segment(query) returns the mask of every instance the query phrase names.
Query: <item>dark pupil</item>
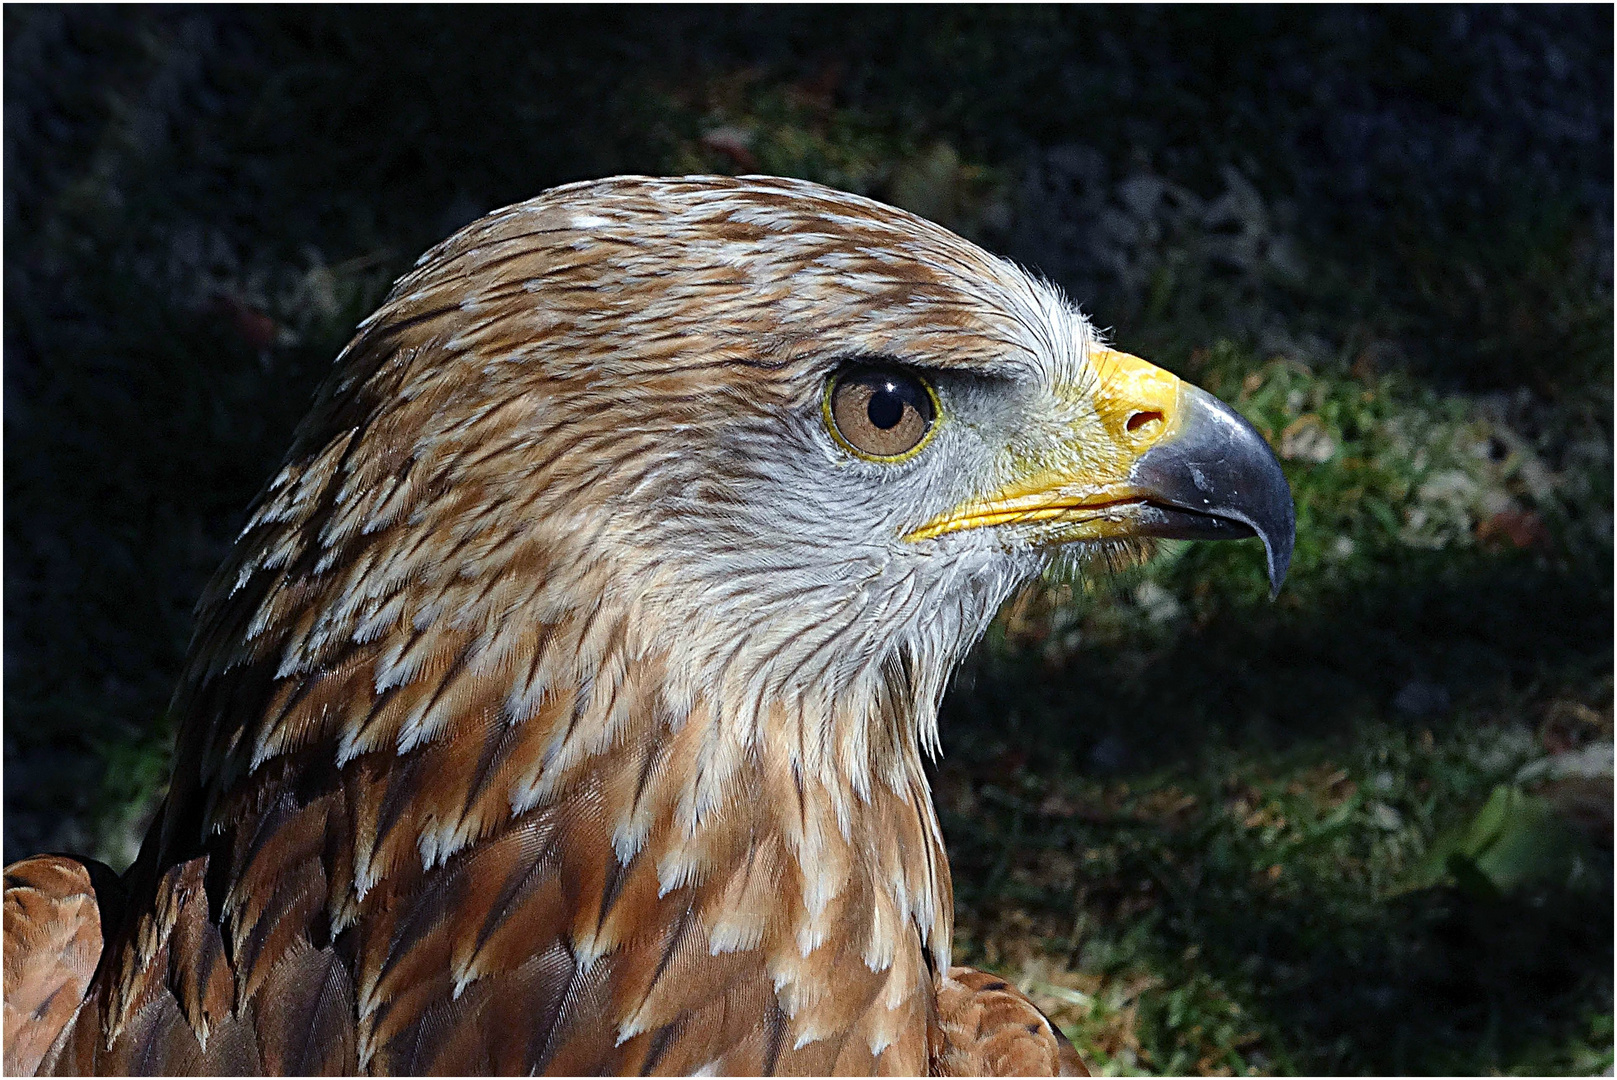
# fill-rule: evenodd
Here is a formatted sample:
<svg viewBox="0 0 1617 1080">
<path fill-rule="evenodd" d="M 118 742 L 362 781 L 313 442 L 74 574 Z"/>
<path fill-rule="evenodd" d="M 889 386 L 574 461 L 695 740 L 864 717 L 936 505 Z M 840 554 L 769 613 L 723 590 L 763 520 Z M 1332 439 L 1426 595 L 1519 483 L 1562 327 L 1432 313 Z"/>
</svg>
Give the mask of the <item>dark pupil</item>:
<svg viewBox="0 0 1617 1080">
<path fill-rule="evenodd" d="M 904 409 L 904 401 L 890 388 L 879 388 L 872 394 L 867 407 L 867 415 L 873 425 L 882 430 L 891 429 L 902 420 Z"/>
</svg>

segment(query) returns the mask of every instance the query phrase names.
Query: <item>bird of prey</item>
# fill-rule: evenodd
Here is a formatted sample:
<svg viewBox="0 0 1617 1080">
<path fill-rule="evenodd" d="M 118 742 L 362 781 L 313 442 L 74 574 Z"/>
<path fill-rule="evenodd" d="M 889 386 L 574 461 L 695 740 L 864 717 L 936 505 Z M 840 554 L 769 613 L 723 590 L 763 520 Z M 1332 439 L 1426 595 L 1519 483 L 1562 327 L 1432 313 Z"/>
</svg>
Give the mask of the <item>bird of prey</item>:
<svg viewBox="0 0 1617 1080">
<path fill-rule="evenodd" d="M 1110 348 L 1057 290 L 933 223 L 867 199 L 786 178 L 619 178 L 564 186 L 481 219 L 426 254 L 348 344 L 198 608 L 196 632 L 173 704 L 180 731 L 168 795 L 127 875 L 65 856 L 28 859 L 5 872 L 5 1065 L 14 1072 L 966 1074 L 1081 1070 L 1067 1040 L 1012 986 L 951 963 L 951 878 L 922 762 L 938 748 L 938 705 L 950 672 L 1013 591 L 1063 555 L 1102 556 L 1167 537 L 1260 537 L 1277 587 L 1291 554 L 1294 509 L 1280 467 L 1260 435 L 1225 404 L 1162 370 Z"/>
</svg>

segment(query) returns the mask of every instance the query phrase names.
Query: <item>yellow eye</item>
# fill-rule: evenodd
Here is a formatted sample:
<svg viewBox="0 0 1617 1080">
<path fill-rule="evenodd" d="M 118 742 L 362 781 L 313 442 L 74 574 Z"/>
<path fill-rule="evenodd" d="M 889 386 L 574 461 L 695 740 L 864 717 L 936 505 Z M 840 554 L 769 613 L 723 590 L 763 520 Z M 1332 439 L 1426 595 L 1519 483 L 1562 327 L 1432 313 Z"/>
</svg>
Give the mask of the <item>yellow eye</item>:
<svg viewBox="0 0 1617 1080">
<path fill-rule="evenodd" d="M 856 367 L 837 374 L 828 385 L 824 405 L 827 422 L 838 442 L 856 455 L 871 460 L 891 462 L 906 460 L 923 449 L 934 429 L 939 408 L 936 393 L 926 381 L 904 371 L 888 368 Z"/>
</svg>

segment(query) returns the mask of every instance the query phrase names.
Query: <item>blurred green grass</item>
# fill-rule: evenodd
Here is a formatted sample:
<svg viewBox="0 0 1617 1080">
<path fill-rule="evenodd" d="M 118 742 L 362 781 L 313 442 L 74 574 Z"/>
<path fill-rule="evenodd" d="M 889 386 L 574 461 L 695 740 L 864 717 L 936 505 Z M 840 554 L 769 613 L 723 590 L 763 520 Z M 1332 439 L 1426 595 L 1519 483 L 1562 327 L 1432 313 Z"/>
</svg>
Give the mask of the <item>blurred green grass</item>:
<svg viewBox="0 0 1617 1080">
<path fill-rule="evenodd" d="M 959 952 L 1016 978 L 1110 1072 L 1585 1072 L 1612 1068 L 1611 808 L 1612 664 L 1611 12 L 1607 9 L 551 9 L 527 11 L 10 9 L 6 12 L 6 858 L 63 846 L 127 861 L 163 780 L 172 728 L 164 707 L 187 642 L 190 606 L 278 459 L 321 371 L 414 255 L 480 213 L 567 180 L 616 172 L 763 171 L 805 176 L 916 209 L 1054 278 L 1125 346 L 1234 401 L 1279 448 L 1299 502 L 1298 546 L 1286 590 L 1271 604 L 1253 545 L 1167 545 L 1152 564 L 1103 579 L 1055 575 L 1016 600 L 969 663 L 947 705 L 938 789 L 959 895 Z"/>
</svg>

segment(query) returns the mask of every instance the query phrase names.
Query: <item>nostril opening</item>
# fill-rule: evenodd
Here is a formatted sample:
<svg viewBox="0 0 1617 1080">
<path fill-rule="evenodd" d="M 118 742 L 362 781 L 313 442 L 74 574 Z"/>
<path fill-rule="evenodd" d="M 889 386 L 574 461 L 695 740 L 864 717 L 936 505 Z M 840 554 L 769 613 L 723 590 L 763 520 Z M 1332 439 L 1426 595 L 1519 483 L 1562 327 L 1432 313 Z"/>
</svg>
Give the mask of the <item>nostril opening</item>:
<svg viewBox="0 0 1617 1080">
<path fill-rule="evenodd" d="M 1164 419 L 1163 414 L 1159 411 L 1143 411 L 1137 412 L 1130 416 L 1126 423 L 1126 430 L 1132 434 L 1148 424 L 1160 422 Z"/>
</svg>

